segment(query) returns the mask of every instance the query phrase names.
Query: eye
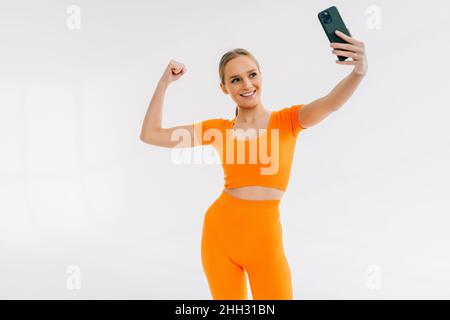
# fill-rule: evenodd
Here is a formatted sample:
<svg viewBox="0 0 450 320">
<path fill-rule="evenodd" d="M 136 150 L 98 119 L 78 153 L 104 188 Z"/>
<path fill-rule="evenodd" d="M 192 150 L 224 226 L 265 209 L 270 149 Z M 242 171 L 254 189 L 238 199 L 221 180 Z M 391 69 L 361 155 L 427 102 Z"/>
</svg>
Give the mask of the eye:
<svg viewBox="0 0 450 320">
<path fill-rule="evenodd" d="M 251 73 L 251 75 L 255 75 L 256 77 L 257 73 L 256 72 L 252 72 L 254 73 Z M 238 78 L 234 78 L 231 82 L 232 83 L 234 83 L 234 80 L 238 80 Z"/>
</svg>

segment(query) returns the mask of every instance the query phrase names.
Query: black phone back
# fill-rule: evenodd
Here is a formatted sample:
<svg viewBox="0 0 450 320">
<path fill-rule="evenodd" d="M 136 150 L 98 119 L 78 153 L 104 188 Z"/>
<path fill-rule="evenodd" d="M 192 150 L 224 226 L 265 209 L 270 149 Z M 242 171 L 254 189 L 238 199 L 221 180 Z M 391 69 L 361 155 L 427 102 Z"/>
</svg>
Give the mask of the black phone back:
<svg viewBox="0 0 450 320">
<path fill-rule="evenodd" d="M 336 7 L 333 6 L 318 13 L 318 17 L 321 24 L 330 42 L 348 43 L 347 42 L 334 33 L 338 30 L 351 37 L 351 35 L 344 23 Z M 338 60 L 342 61 L 348 58 L 343 56 L 338 56 Z M 343 49 L 339 49 L 339 50 L 347 51 Z"/>
</svg>

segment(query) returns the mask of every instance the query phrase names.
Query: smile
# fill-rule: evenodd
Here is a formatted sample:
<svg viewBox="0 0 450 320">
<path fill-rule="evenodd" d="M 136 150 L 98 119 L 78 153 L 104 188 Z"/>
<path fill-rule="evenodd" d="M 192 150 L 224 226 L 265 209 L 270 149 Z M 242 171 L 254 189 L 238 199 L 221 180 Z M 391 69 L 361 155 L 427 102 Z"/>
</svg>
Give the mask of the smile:
<svg viewBox="0 0 450 320">
<path fill-rule="evenodd" d="M 240 96 L 245 97 L 251 97 L 255 94 L 256 90 L 255 90 L 250 94 L 245 94 L 247 95 L 240 94 Z"/>
</svg>

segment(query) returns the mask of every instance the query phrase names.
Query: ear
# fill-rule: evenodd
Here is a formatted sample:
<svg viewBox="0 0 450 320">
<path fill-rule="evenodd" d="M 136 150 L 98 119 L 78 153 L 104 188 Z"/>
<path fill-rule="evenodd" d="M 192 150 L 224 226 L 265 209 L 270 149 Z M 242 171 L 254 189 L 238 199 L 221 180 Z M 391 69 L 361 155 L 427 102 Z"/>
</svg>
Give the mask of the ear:
<svg viewBox="0 0 450 320">
<path fill-rule="evenodd" d="M 227 88 L 226 90 L 225 84 L 224 86 L 221 82 L 220 85 L 220 86 L 222 90 L 225 94 L 229 94 Z"/>
</svg>

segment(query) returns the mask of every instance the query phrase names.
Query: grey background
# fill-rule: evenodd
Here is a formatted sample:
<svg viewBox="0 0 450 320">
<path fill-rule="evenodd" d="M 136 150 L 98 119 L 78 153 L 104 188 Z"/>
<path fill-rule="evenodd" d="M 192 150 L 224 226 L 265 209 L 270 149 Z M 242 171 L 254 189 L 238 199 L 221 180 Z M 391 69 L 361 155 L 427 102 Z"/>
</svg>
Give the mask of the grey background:
<svg viewBox="0 0 450 320">
<path fill-rule="evenodd" d="M 218 63 L 223 52 L 240 46 L 256 55 L 263 72 L 263 104 L 272 111 L 295 104 L 306 103 L 327 94 L 353 67 L 338 65 L 316 16 L 319 11 L 336 4 L 354 38 L 365 41 L 370 70 L 355 94 L 337 113 L 299 135 L 289 186 L 280 206 L 285 250 L 293 275 L 294 299 L 387 299 L 450 298 L 450 257 L 448 252 L 450 215 L 449 184 L 450 136 L 448 126 L 448 33 L 445 28 L 450 6 L 446 1 L 411 2 L 407 1 L 104 1 L 1 1 L 0 17 L 1 58 L 0 65 L 0 298 L 118 299 L 211 299 L 201 264 L 200 245 L 203 214 L 221 192 L 223 185 L 222 168 L 214 164 L 176 164 L 170 149 L 147 145 L 138 140 L 142 121 L 155 86 L 171 58 L 186 64 L 188 73 L 169 87 L 165 100 L 163 126 L 185 125 L 213 117 L 232 118 L 236 104 L 219 89 Z M 69 5 L 80 7 L 81 28 L 73 30 L 67 26 Z M 368 27 L 370 4 L 381 9 L 381 29 Z M 71 265 L 78 268 L 79 289 L 68 286 Z"/>
</svg>

